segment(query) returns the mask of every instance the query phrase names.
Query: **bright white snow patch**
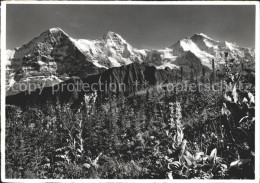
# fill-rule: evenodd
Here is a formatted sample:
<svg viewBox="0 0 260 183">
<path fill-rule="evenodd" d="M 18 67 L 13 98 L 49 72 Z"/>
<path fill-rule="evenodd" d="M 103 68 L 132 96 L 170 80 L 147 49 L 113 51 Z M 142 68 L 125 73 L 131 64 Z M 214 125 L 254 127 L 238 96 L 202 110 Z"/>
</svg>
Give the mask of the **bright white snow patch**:
<svg viewBox="0 0 260 183">
<path fill-rule="evenodd" d="M 48 30 L 52 33 L 54 33 L 61 32 L 65 35 L 69 37 L 69 35 L 60 28 L 58 27 L 56 28 L 52 28 Z"/>
<path fill-rule="evenodd" d="M 59 32 L 61 29 L 59 28 L 53 28 L 49 29 L 51 33 Z"/>
<path fill-rule="evenodd" d="M 110 42 L 110 43 L 115 41 L 116 38 L 118 40 L 116 41 L 123 43 L 124 44 L 128 44 L 125 39 L 123 39 L 120 35 L 115 33 L 111 31 L 109 31 L 106 36 L 108 37 L 106 38 L 110 38 L 106 40 Z"/>
<path fill-rule="evenodd" d="M 197 34 L 200 35 L 208 39 L 213 40 L 213 39 L 202 33 Z"/>
<path fill-rule="evenodd" d="M 195 55 L 201 59 L 203 65 L 205 65 L 209 67 L 211 67 L 211 63 L 210 59 L 215 57 L 206 52 L 200 50 L 197 46 L 192 40 L 188 39 L 184 39 L 180 41 L 180 44 L 183 49 L 183 51 L 190 51 L 195 54 Z"/>
<path fill-rule="evenodd" d="M 183 51 L 190 51 L 199 52 L 200 50 L 194 42 L 189 39 L 184 39 L 180 41 L 180 44 L 183 49 Z"/>
<path fill-rule="evenodd" d="M 174 56 L 172 53 L 172 49 L 166 48 L 162 50 L 157 50 L 161 53 L 160 54 L 162 60 L 168 59 L 172 61 L 176 60 L 177 56 Z"/>
<path fill-rule="evenodd" d="M 108 68 L 98 63 L 98 61 L 95 62 L 95 60 L 93 63 L 96 67 L 108 69 Z"/>
<path fill-rule="evenodd" d="M 10 65 L 11 64 L 11 60 L 14 58 L 15 50 L 6 50 L 6 59 L 7 57 L 6 65 Z"/>
<path fill-rule="evenodd" d="M 163 63 L 162 65 L 155 67 L 158 69 L 166 69 L 164 68 L 169 67 L 171 69 L 177 69 L 180 67 L 176 65 L 169 62 L 165 62 L 167 63 Z"/>
<path fill-rule="evenodd" d="M 112 65 L 112 67 L 120 67 L 121 66 L 116 59 L 112 57 L 108 57 L 109 60 Z"/>
<path fill-rule="evenodd" d="M 92 41 L 84 39 L 79 39 L 77 42 L 77 46 L 81 48 L 81 49 L 84 53 L 89 52 L 90 52 L 94 55 L 99 53 L 97 52 L 101 50 L 98 50 L 95 44 L 97 43 L 94 41 Z"/>
<path fill-rule="evenodd" d="M 147 53 L 145 49 L 141 49 L 136 51 L 140 52 L 139 53 L 145 56 L 147 56 Z"/>
<path fill-rule="evenodd" d="M 226 41 L 225 42 L 226 47 L 232 51 L 235 50 L 234 45 L 233 44 Z"/>
<path fill-rule="evenodd" d="M 214 46 L 211 42 L 206 39 L 203 39 L 203 40 L 207 47 L 214 47 Z"/>
</svg>

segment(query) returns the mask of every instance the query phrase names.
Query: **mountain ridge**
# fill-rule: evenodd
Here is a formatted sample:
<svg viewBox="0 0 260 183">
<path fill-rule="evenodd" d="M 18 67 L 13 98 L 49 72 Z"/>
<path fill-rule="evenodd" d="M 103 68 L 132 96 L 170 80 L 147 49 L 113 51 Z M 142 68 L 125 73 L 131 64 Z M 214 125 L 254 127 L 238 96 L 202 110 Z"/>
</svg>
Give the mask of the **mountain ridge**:
<svg viewBox="0 0 260 183">
<path fill-rule="evenodd" d="M 197 33 L 189 37 L 183 38 L 171 46 L 156 50 L 150 49 L 136 49 L 131 45 L 121 36 L 115 32 L 109 31 L 99 38 L 94 40 L 80 39 L 75 39 L 71 37 L 64 31 L 60 28 L 50 28 L 28 42 L 20 47 L 11 50 L 7 50 L 7 60 L 6 65 L 7 71 L 7 88 L 10 88 L 14 83 L 36 77 L 48 76 L 58 76 L 59 79 L 73 76 L 86 77 L 93 74 L 97 74 L 107 69 L 115 67 L 119 67 L 133 63 L 147 63 L 159 69 L 163 69 L 167 68 L 174 69 L 178 69 L 182 66 L 190 66 L 193 59 L 196 61 L 197 68 L 206 67 L 211 70 L 211 60 L 215 59 L 216 68 L 224 62 L 224 52 L 228 52 L 231 57 L 238 61 L 245 60 L 254 60 L 254 48 L 244 48 L 232 43 L 225 41 L 223 42 L 214 40 L 203 33 Z"/>
</svg>

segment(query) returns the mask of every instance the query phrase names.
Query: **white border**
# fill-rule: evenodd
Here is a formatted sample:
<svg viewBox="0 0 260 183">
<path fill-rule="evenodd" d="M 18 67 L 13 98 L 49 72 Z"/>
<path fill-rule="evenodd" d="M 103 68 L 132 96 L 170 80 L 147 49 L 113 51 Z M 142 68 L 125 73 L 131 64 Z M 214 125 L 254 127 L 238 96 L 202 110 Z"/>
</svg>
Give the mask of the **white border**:
<svg viewBox="0 0 260 183">
<path fill-rule="evenodd" d="M 144 182 L 142 181 L 149 182 L 178 182 L 195 181 L 195 180 L 184 180 L 176 179 L 178 180 L 156 179 L 135 180 L 131 179 L 6 179 L 5 175 L 5 122 L 5 65 L 4 60 L 6 60 L 6 4 L 68 4 L 74 4 L 97 5 L 255 5 L 256 9 L 255 32 L 255 44 L 256 82 L 256 107 L 256 111 L 255 134 L 255 162 L 256 160 L 255 169 L 255 180 L 235 180 L 231 179 L 227 180 L 196 180 L 198 182 L 214 182 L 219 183 L 242 182 L 240 181 L 251 183 L 260 182 L 259 177 L 260 171 L 259 156 L 260 158 L 259 149 L 259 142 L 260 124 L 259 126 L 260 112 L 259 114 L 260 108 L 259 104 L 260 96 L 260 80 L 259 76 L 260 72 L 259 53 L 259 44 L 260 40 L 259 33 L 259 2 L 255 1 L 200 1 L 202 2 L 194 1 L 178 1 L 174 2 L 170 1 L 162 1 L 158 2 L 154 1 L 147 2 L 143 1 L 11 1 L 9 2 L 1 2 L 1 68 L 1 180 L 4 182 L 25 182 L 29 181 L 38 182 L 98 182 Z"/>
<path fill-rule="evenodd" d="M 5 69 L 6 71 L 4 60 L 6 60 L 6 35 L 6 28 L 5 30 L 6 24 L 6 7 L 4 3 L 1 3 L 1 180 L 4 181 L 5 181 L 5 139 Z"/>
<path fill-rule="evenodd" d="M 104 5 L 257 5 L 260 4 L 256 1 L 175 1 L 177 2 L 169 1 L 72 1 L 74 0 L 68 1 L 42 1 L 35 1 L 25 0 L 23 1 L 6 1 L 2 3 L 7 4 L 88 4 L 86 5 L 90 4 L 99 5 L 97 4 Z"/>
<path fill-rule="evenodd" d="M 255 69 L 256 76 L 255 85 L 256 83 L 255 90 L 255 97 L 256 101 L 255 112 L 255 154 L 255 175 L 256 180 L 257 180 L 260 182 L 260 158 L 260 152 L 259 154 L 260 148 L 259 144 L 260 136 L 260 126 L 259 122 L 260 116 L 259 110 L 260 112 L 260 81 L 259 83 L 260 79 L 260 57 L 259 52 L 260 46 L 259 48 L 260 37 L 259 32 L 260 34 L 259 24 L 260 24 L 259 20 L 260 14 L 259 15 L 260 2 L 256 3 L 256 9 L 255 28 L 255 64 L 256 62 Z"/>
</svg>

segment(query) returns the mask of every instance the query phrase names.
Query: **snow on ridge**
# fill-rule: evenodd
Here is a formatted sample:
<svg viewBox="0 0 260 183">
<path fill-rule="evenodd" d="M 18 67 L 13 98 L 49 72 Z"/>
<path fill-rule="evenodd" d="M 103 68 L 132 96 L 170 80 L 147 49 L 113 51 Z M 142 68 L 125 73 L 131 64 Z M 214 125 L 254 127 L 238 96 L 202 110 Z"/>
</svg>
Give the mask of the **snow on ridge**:
<svg viewBox="0 0 260 183">
<path fill-rule="evenodd" d="M 30 54 L 33 49 L 36 46 L 42 47 L 41 46 L 46 43 L 44 43 L 44 39 L 51 34 L 59 32 L 61 32 L 65 35 L 69 37 L 62 29 L 58 28 L 51 28 L 43 32 L 38 36 L 34 38 L 26 44 L 22 45 L 21 47 L 17 47 L 13 49 L 16 54 L 16 59 L 21 59 L 24 55 L 29 54 Z M 10 59 L 12 59 L 11 56 Z"/>
<path fill-rule="evenodd" d="M 69 37 L 69 35 L 64 31 L 60 28 L 58 27 L 54 28 L 50 28 L 49 31 L 51 33 L 56 33 L 61 32 L 65 35 Z"/>
<path fill-rule="evenodd" d="M 113 32 L 110 31 L 102 37 L 98 39 L 94 40 L 80 39 L 76 39 L 70 38 L 73 43 L 84 55 L 89 57 L 96 66 L 99 67 L 108 68 L 105 66 L 103 66 L 102 62 L 98 62 L 103 59 L 107 59 L 107 60 L 112 67 L 118 67 L 124 65 L 130 64 L 137 60 L 142 61 L 142 58 L 146 57 L 147 53 L 146 50 L 142 49 L 139 50 L 134 48 L 129 44 L 119 35 Z"/>
<path fill-rule="evenodd" d="M 13 49 L 11 50 L 6 50 L 7 60 L 9 61 L 14 58 L 15 50 Z M 7 62 L 7 64 L 8 64 L 8 63 Z"/>
<path fill-rule="evenodd" d="M 206 35 L 207 34 L 201 33 L 197 33 L 195 34 L 191 37 L 192 39 L 192 37 L 198 35 L 196 36 L 201 36 L 204 42 L 205 40 L 210 41 L 213 43 L 217 43 L 217 44 L 221 42 L 217 40 L 215 40 L 213 39 Z"/>
<path fill-rule="evenodd" d="M 213 50 L 217 50 L 219 45 L 214 45 L 213 43 L 206 39 L 203 40 L 206 46 L 210 48 L 213 48 Z"/>
<path fill-rule="evenodd" d="M 78 39 L 80 40 L 75 40 L 77 41 L 77 45 L 84 51 L 82 52 L 90 52 L 95 55 L 96 54 L 98 54 L 98 50 L 99 51 L 96 45 L 97 42 L 94 40 L 93 41 L 85 39 Z"/>
<path fill-rule="evenodd" d="M 57 32 L 62 31 L 59 27 L 55 28 L 51 28 L 48 30 L 52 33 L 53 33 Z"/>
<path fill-rule="evenodd" d="M 81 52 L 86 56 L 87 60 L 92 62 L 96 67 L 100 67 L 107 68 L 107 64 L 113 67 L 117 67 L 135 62 L 142 62 L 146 59 L 150 62 L 156 62 L 156 61 L 147 59 L 151 50 L 145 49 L 137 49 L 133 47 L 120 35 L 111 31 L 109 31 L 100 38 L 94 40 L 82 39 L 75 39 L 68 36 L 68 37 L 77 48 Z M 210 62 L 218 50 L 223 51 L 221 50 L 230 49 L 231 52 L 238 54 L 243 53 L 237 45 L 227 42 L 222 42 L 216 41 L 209 37 L 203 33 L 196 33 L 197 37 L 188 37 L 179 41 L 175 45 L 178 47 L 172 47 L 161 49 L 156 50 L 159 57 L 162 65 L 156 65 L 165 69 L 166 65 L 173 69 L 174 65 L 174 62 L 179 55 L 184 53 L 179 50 L 179 45 L 184 52 L 189 51 L 193 53 L 201 60 L 203 65 L 211 66 Z M 16 54 L 17 58 L 23 56 L 27 50 L 30 50 L 35 44 L 46 36 L 54 34 L 53 36 L 56 36 L 56 34 L 61 32 L 67 35 L 63 30 L 58 27 L 56 28 L 51 28 L 43 33 L 38 37 L 35 38 L 21 50 L 20 50 L 18 55 Z M 12 59 L 14 55 L 11 50 L 8 54 L 8 58 Z"/>
<path fill-rule="evenodd" d="M 183 51 L 190 51 L 194 53 L 195 54 L 197 53 L 198 54 L 202 52 L 198 46 L 190 39 L 184 39 L 180 41 L 180 46 L 182 47 Z"/>
<path fill-rule="evenodd" d="M 102 40 L 102 39 L 108 43 L 109 45 L 109 43 L 111 44 L 115 43 L 115 42 L 129 45 L 129 44 L 126 40 L 122 38 L 122 36 L 114 32 L 110 31 L 107 32 L 107 33 L 103 35 L 100 39 Z"/>
<path fill-rule="evenodd" d="M 83 39 L 79 39 L 77 40 L 73 38 L 70 38 L 70 39 L 77 48 L 85 55 L 89 54 L 90 52 L 96 54 L 97 52 L 95 45 L 95 42 L 93 41 Z"/>
<path fill-rule="evenodd" d="M 232 51 L 237 50 L 237 46 L 238 47 L 236 44 L 225 41 L 224 42 L 225 46 Z"/>
<path fill-rule="evenodd" d="M 137 49 L 136 51 L 145 56 L 147 56 L 147 52 L 146 51 L 148 50 L 142 49 Z"/>
<path fill-rule="evenodd" d="M 209 47 L 214 47 L 214 46 L 211 42 L 206 39 L 203 40 L 206 46 Z"/>
<path fill-rule="evenodd" d="M 113 67 L 119 67 L 122 65 L 119 63 L 118 62 L 115 58 L 111 57 L 108 57 L 109 60 Z"/>
<path fill-rule="evenodd" d="M 208 39 L 213 40 L 213 39 L 208 36 L 207 35 L 203 33 L 201 33 L 197 34 L 203 37 Z"/>
<path fill-rule="evenodd" d="M 214 58 L 214 56 L 204 51 L 201 51 L 197 45 L 190 39 L 184 39 L 180 41 L 180 46 L 182 47 L 183 51 L 190 51 L 194 54 L 199 58 L 200 58 L 204 66 L 205 65 L 209 67 L 211 66 L 210 59 L 210 58 Z"/>
<path fill-rule="evenodd" d="M 177 56 L 173 55 L 172 50 L 173 49 L 166 48 L 164 49 L 158 50 L 161 54 L 162 60 L 166 59 L 170 59 L 172 61 L 176 60 Z"/>
<path fill-rule="evenodd" d="M 168 62 L 163 63 L 162 65 L 158 66 L 155 67 L 158 69 L 166 69 L 164 68 L 169 67 L 171 69 L 179 69 L 179 66 L 175 65 L 175 64 Z"/>
<path fill-rule="evenodd" d="M 98 63 L 97 59 L 96 61 L 93 62 L 93 63 L 96 67 L 108 69 L 109 68 Z"/>
</svg>

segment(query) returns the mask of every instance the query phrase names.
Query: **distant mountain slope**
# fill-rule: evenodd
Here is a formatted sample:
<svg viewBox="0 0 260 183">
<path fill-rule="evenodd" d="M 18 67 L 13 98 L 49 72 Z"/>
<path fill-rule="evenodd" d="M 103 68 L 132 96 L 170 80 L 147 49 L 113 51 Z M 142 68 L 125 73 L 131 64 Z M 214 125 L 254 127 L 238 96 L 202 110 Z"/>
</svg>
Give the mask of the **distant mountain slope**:
<svg viewBox="0 0 260 183">
<path fill-rule="evenodd" d="M 199 58 L 192 52 L 191 51 L 187 51 L 176 59 L 174 63 L 179 66 L 182 67 L 185 72 L 189 73 L 191 70 L 195 72 L 195 74 L 200 75 L 204 66 L 205 70 L 209 70 L 209 67 L 204 65 L 203 64 Z"/>
</svg>

